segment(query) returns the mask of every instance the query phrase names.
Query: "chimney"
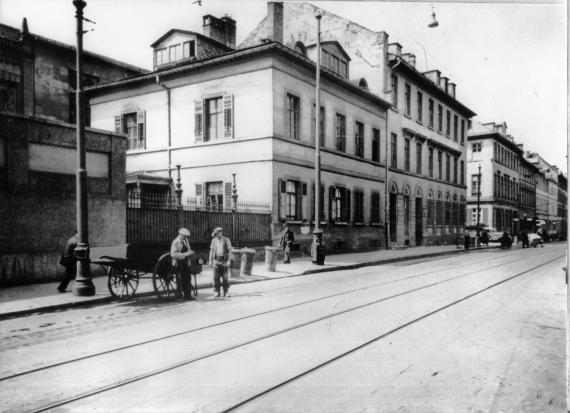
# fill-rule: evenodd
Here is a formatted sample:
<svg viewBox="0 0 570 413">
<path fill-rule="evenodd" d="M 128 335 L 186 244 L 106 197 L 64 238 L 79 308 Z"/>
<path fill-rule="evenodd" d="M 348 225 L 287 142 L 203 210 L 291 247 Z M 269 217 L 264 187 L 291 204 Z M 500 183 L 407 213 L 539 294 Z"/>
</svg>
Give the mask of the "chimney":
<svg viewBox="0 0 570 413">
<path fill-rule="evenodd" d="M 448 78 L 444 76 L 440 78 L 440 85 L 439 83 L 440 88 L 446 92 L 447 94 L 448 90 L 448 86 L 449 78 Z"/>
<path fill-rule="evenodd" d="M 439 86 L 440 81 L 440 77 L 441 73 L 439 70 L 433 70 L 429 71 L 422 73 L 435 84 L 438 86 Z"/>
<path fill-rule="evenodd" d="M 402 54 L 402 58 L 409 64 L 414 67 L 415 67 L 416 61 L 416 57 L 414 54 L 408 53 L 404 53 L 406 54 Z"/>
<path fill-rule="evenodd" d="M 235 49 L 236 45 L 236 22 L 227 15 L 220 19 L 210 15 L 205 15 L 203 18 L 203 34 L 208 37 L 221 43 L 231 48 Z"/>
<path fill-rule="evenodd" d="M 483 126 L 488 128 L 489 129 L 494 132 L 496 131 L 496 127 L 495 122 L 487 122 L 482 124 Z"/>
<path fill-rule="evenodd" d="M 507 126 L 506 122 L 503 122 L 499 124 L 495 124 L 495 132 L 497 132 L 506 136 Z"/>
<path fill-rule="evenodd" d="M 283 43 L 283 31 L 284 15 L 283 2 L 268 2 L 268 10 L 267 14 L 269 25 L 271 29 L 269 34 L 269 38 L 273 41 Z"/>
<path fill-rule="evenodd" d="M 454 98 L 456 97 L 456 84 L 451 82 L 449 83 L 448 84 L 448 94 Z"/>
<path fill-rule="evenodd" d="M 398 43 L 392 43 L 388 44 L 388 53 L 396 56 L 401 57 L 402 53 L 402 46 Z"/>
</svg>

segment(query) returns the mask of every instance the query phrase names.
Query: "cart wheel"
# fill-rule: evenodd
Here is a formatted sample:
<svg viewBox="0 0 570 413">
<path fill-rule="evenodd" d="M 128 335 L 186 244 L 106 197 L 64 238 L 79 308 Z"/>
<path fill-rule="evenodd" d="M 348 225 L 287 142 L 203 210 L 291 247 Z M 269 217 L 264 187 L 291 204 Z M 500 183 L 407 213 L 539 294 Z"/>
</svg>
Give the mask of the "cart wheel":
<svg viewBox="0 0 570 413">
<path fill-rule="evenodd" d="M 179 297 L 178 284 L 178 278 L 176 270 L 171 264 L 170 254 L 165 254 L 157 261 L 153 275 L 153 285 L 156 295 L 160 298 L 175 297 Z"/>
<path fill-rule="evenodd" d="M 110 267 L 108 275 L 108 289 L 113 297 L 121 299 L 128 299 L 133 296 L 138 286 L 139 280 L 138 272 L 135 270 L 127 270 L 122 268 Z"/>
</svg>

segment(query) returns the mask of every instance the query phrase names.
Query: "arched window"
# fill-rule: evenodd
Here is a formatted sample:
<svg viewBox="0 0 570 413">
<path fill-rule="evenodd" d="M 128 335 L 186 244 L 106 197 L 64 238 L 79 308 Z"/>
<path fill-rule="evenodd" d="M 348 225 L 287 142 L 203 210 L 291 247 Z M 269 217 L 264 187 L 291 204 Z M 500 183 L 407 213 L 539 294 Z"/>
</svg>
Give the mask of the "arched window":
<svg viewBox="0 0 570 413">
<path fill-rule="evenodd" d="M 294 50 L 297 52 L 303 55 L 303 56 L 307 56 L 307 53 L 305 45 L 302 42 L 298 41 L 295 43 Z"/>
</svg>

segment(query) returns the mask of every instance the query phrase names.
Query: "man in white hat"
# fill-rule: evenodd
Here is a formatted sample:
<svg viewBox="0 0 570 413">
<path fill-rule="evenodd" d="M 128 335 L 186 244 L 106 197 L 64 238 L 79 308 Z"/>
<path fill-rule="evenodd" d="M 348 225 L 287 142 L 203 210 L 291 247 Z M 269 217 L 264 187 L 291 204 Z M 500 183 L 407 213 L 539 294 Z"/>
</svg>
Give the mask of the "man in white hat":
<svg viewBox="0 0 570 413">
<path fill-rule="evenodd" d="M 217 227 L 212 234 L 213 239 L 210 248 L 209 266 L 214 268 L 214 280 L 215 290 L 217 293 L 217 297 L 220 297 L 220 287 L 223 287 L 224 298 L 227 294 L 229 287 L 227 272 L 229 265 L 229 253 L 232 247 L 229 238 L 223 236 L 223 230 L 221 227 Z"/>
<path fill-rule="evenodd" d="M 182 228 L 178 230 L 178 235 L 171 244 L 171 249 L 172 265 L 177 268 L 177 271 L 179 275 L 179 281 L 177 284 L 178 295 L 185 300 L 194 300 L 191 296 L 191 275 L 189 271 L 188 258 L 189 257 L 195 254 L 190 248 L 189 242 L 190 232 L 187 228 Z"/>
</svg>

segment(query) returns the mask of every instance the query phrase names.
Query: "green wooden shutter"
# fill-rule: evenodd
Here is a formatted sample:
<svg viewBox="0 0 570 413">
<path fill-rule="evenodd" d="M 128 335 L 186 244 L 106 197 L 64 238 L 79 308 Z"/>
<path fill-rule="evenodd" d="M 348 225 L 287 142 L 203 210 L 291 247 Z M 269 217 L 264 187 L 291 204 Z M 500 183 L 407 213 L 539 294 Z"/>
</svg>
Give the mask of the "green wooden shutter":
<svg viewBox="0 0 570 413">
<path fill-rule="evenodd" d="M 233 94 L 227 94 L 223 96 L 224 119 L 224 138 L 234 138 L 234 103 Z"/>
<path fill-rule="evenodd" d="M 120 133 L 124 132 L 123 131 L 122 122 L 122 116 L 118 115 L 120 116 L 115 116 L 114 118 L 115 132 Z"/>
<path fill-rule="evenodd" d="M 203 141 L 203 131 L 204 127 L 203 114 L 203 104 L 202 100 L 195 100 L 195 132 L 194 130 L 195 136 L 195 142 L 199 142 Z"/>
</svg>

